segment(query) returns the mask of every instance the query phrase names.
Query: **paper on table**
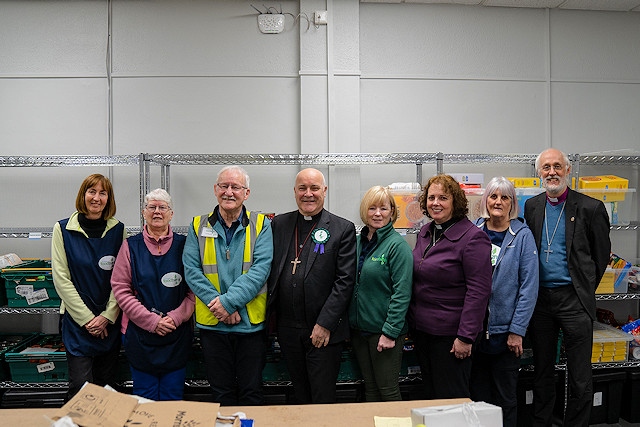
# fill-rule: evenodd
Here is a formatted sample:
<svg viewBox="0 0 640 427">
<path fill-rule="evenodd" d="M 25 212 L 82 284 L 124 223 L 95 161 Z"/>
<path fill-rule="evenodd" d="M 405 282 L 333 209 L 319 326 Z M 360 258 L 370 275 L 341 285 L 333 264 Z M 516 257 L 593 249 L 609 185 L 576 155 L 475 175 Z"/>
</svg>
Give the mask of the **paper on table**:
<svg viewBox="0 0 640 427">
<path fill-rule="evenodd" d="M 386 417 L 374 416 L 374 421 L 375 427 L 412 427 L 411 417 Z"/>
</svg>

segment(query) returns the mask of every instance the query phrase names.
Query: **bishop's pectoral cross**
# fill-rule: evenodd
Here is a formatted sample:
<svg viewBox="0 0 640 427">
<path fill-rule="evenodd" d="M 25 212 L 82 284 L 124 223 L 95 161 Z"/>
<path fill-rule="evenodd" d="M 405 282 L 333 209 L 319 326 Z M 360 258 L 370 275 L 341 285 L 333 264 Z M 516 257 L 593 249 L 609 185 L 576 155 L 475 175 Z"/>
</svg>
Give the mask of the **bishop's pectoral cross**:
<svg viewBox="0 0 640 427">
<path fill-rule="evenodd" d="M 550 246 L 547 247 L 549 248 L 543 251 L 544 252 L 546 253 L 546 262 L 548 263 L 550 253 L 551 253 L 554 251 L 550 249 Z"/>
<path fill-rule="evenodd" d="M 295 274 L 296 272 L 297 265 L 301 263 L 297 256 L 295 259 L 290 262 L 293 264 L 292 270 L 292 274 Z"/>
</svg>

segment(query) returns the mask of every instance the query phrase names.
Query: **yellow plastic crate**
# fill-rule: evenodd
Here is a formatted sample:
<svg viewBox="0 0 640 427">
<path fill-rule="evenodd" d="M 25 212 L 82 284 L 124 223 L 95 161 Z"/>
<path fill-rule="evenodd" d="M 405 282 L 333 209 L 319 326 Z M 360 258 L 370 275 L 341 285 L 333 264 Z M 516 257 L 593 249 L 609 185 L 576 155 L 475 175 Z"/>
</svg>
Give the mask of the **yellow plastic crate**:
<svg viewBox="0 0 640 427">
<path fill-rule="evenodd" d="M 580 177 L 578 184 L 578 188 L 581 190 L 586 190 L 585 193 L 594 198 L 607 202 L 621 201 L 625 200 L 626 191 L 614 191 L 617 190 L 628 190 L 628 180 L 623 178 L 612 175 L 603 175 L 601 176 L 588 176 Z"/>
<path fill-rule="evenodd" d="M 610 326 L 598 322 L 594 322 L 593 331 L 593 341 L 591 363 L 598 363 L 626 361 L 628 357 L 628 343 L 634 338 L 630 335 Z"/>
</svg>

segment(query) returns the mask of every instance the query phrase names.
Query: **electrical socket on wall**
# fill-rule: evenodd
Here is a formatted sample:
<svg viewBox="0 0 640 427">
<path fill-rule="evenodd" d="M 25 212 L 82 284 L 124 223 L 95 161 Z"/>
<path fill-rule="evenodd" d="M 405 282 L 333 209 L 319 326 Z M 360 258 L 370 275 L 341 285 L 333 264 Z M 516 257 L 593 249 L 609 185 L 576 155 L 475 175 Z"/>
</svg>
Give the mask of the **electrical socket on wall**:
<svg viewBox="0 0 640 427">
<path fill-rule="evenodd" d="M 263 33 L 268 34 L 281 33 L 284 29 L 284 24 L 285 18 L 283 14 L 258 14 L 258 22 L 259 30 Z"/>
<path fill-rule="evenodd" d="M 315 11 L 314 14 L 314 24 L 317 25 L 327 25 L 327 13 L 329 13 L 326 10 L 322 11 Z"/>
</svg>

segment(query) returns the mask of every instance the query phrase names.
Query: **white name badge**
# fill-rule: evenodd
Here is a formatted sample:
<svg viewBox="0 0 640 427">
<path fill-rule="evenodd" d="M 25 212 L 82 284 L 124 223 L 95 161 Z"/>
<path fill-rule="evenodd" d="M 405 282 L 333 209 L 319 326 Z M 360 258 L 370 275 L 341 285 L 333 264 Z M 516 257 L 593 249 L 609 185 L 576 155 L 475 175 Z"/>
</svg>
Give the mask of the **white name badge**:
<svg viewBox="0 0 640 427">
<path fill-rule="evenodd" d="M 112 270 L 115 263 L 116 257 L 111 255 L 106 255 L 101 258 L 98 262 L 98 266 L 102 269 L 108 271 Z"/>
<path fill-rule="evenodd" d="M 211 227 L 204 227 L 201 232 L 201 236 L 204 237 L 218 238 L 218 233 Z"/>
<path fill-rule="evenodd" d="M 169 272 L 164 275 L 161 279 L 161 283 L 166 287 L 172 288 L 178 286 L 182 281 L 182 277 L 179 273 L 175 272 Z"/>
</svg>

